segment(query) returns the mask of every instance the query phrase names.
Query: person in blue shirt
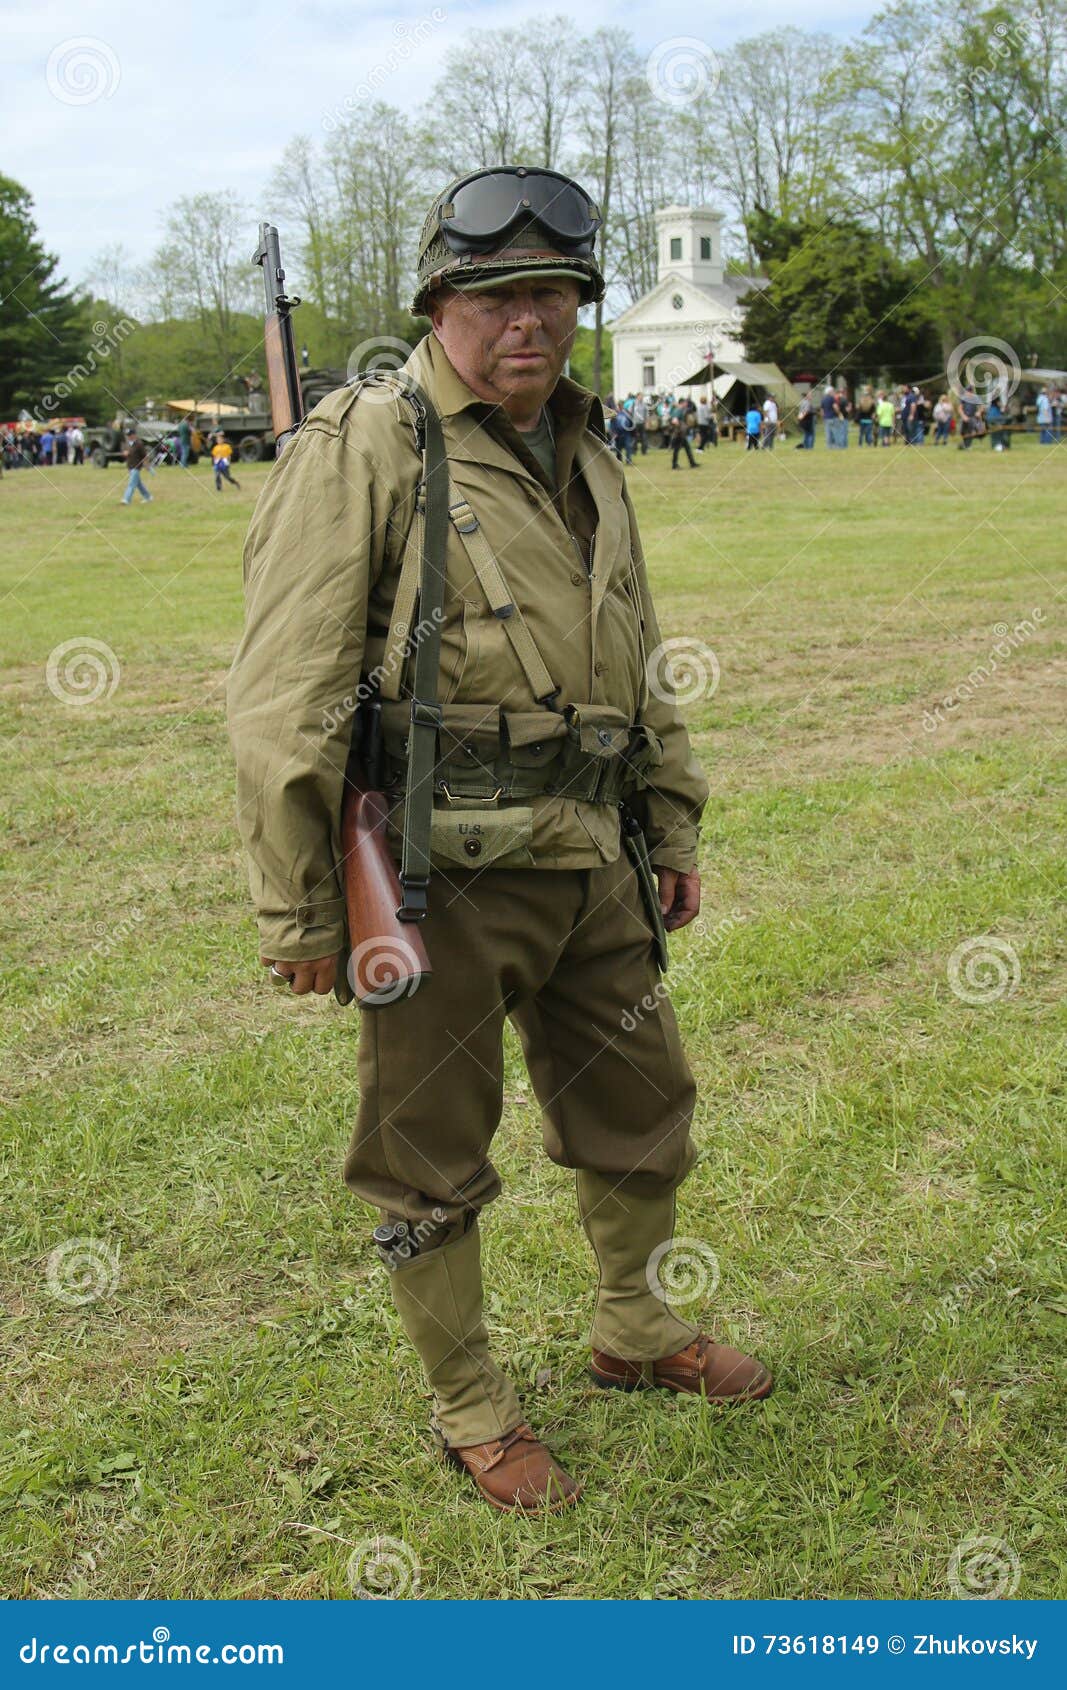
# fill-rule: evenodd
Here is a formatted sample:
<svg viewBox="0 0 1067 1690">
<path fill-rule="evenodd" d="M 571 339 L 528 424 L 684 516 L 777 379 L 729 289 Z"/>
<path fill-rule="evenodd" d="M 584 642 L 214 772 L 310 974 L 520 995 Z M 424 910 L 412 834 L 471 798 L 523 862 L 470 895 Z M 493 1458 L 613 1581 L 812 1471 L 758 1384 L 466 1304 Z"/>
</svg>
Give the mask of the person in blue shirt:
<svg viewBox="0 0 1067 1690">
<path fill-rule="evenodd" d="M 991 448 L 1002 451 L 1011 446 L 1010 436 L 1004 426 L 1009 420 L 1008 414 L 1003 409 L 995 393 L 987 406 L 986 421 L 989 434 Z"/>
<path fill-rule="evenodd" d="M 759 449 L 762 418 L 762 413 L 758 407 L 753 406 L 746 412 L 746 450 Z"/>
<path fill-rule="evenodd" d="M 1040 431 L 1040 443 L 1045 444 L 1054 443 L 1052 405 L 1046 388 L 1042 389 L 1038 395 L 1036 405 L 1036 418 Z"/>
<path fill-rule="evenodd" d="M 622 462 L 624 455 L 626 463 L 632 465 L 633 459 L 635 426 L 631 414 L 623 407 L 612 416 L 610 426 L 611 441 L 617 458 Z"/>
</svg>

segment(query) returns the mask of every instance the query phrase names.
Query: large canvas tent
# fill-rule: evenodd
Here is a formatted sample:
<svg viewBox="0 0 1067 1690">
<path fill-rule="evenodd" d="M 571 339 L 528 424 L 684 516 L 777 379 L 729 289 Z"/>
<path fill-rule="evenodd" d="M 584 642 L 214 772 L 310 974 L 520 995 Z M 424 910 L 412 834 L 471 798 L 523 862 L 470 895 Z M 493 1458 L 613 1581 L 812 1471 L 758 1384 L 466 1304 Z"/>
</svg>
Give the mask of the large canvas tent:
<svg viewBox="0 0 1067 1690">
<path fill-rule="evenodd" d="M 760 401 L 770 393 L 774 396 L 782 413 L 792 410 L 800 403 L 802 395 L 777 364 L 732 360 L 716 361 L 712 364 L 707 362 L 677 385 L 684 387 L 696 387 L 713 385 L 715 396 L 730 411 L 740 414 L 747 410 L 751 396 Z M 733 392 L 739 385 L 743 391 L 739 396 Z"/>
</svg>

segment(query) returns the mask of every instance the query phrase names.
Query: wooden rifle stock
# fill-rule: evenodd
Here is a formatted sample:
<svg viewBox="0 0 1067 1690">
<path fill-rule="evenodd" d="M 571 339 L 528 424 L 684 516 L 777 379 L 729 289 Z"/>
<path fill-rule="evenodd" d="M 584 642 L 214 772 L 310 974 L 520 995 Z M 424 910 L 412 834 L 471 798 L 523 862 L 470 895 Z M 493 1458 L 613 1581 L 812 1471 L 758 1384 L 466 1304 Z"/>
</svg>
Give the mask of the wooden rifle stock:
<svg viewBox="0 0 1067 1690">
<path fill-rule="evenodd" d="M 427 952 L 416 923 L 399 921 L 397 911 L 404 898 L 398 873 L 388 846 L 386 832 L 387 800 L 382 792 L 363 783 L 350 767 L 345 779 L 341 816 L 342 868 L 350 953 L 335 986 L 335 995 L 343 1004 L 354 998 L 362 1007 L 386 1004 L 415 991 L 423 977 L 431 973 Z M 276 451 L 280 455 L 290 435 L 303 418 L 304 407 L 297 366 L 291 311 L 301 301 L 285 296 L 278 231 L 272 224 L 262 223 L 259 232 L 259 246 L 252 261 L 262 267 L 265 292 L 264 342 Z"/>
<path fill-rule="evenodd" d="M 264 327 L 264 345 L 271 403 L 272 425 L 276 441 L 283 443 L 286 437 L 301 419 L 302 404 L 293 402 L 292 385 L 288 378 L 283 320 L 275 310 L 266 316 Z M 299 394 L 299 382 L 296 387 Z"/>
<path fill-rule="evenodd" d="M 400 921 L 396 913 L 403 896 L 397 869 L 386 843 L 387 800 L 382 792 L 346 779 L 341 826 L 346 913 L 351 951 L 347 966 L 348 983 L 360 1006 L 376 1006 L 413 994 L 423 977 L 431 973 L 429 960 L 417 923 Z"/>
</svg>

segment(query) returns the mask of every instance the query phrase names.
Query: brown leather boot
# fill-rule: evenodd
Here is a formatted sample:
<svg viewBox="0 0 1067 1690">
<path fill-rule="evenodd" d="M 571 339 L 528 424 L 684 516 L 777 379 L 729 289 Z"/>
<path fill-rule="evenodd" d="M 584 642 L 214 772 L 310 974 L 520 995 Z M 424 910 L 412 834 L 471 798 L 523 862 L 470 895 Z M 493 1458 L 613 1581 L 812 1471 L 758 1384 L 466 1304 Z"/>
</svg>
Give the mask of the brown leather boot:
<svg viewBox="0 0 1067 1690">
<path fill-rule="evenodd" d="M 497 1509 L 530 1512 L 557 1512 L 577 1502 L 583 1488 L 554 1459 L 546 1446 L 539 1441 L 528 1424 L 522 1423 L 500 1438 L 481 1444 L 462 1447 L 444 1446 L 445 1459 L 470 1474 L 486 1500 Z"/>
<path fill-rule="evenodd" d="M 627 1361 L 593 1349 L 590 1371 L 592 1378 L 600 1387 L 627 1390 L 663 1388 L 679 1393 L 700 1395 L 719 1401 L 757 1400 L 766 1397 L 774 1386 L 771 1374 L 760 1362 L 728 1346 L 715 1344 L 708 1335 L 700 1334 L 692 1343 L 673 1355 L 653 1362 Z"/>
</svg>

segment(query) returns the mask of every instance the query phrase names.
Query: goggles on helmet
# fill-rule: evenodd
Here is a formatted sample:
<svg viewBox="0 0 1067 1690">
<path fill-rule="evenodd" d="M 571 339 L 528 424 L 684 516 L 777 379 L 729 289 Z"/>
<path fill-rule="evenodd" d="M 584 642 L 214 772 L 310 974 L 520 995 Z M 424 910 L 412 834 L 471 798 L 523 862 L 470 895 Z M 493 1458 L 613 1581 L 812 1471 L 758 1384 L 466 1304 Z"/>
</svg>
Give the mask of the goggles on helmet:
<svg viewBox="0 0 1067 1690">
<path fill-rule="evenodd" d="M 533 220 L 551 234 L 554 245 L 574 257 L 593 257 L 596 232 L 602 221 L 597 207 L 575 181 L 552 170 L 517 167 L 498 167 L 479 171 L 458 182 L 448 200 L 437 208 L 436 225 L 449 250 L 457 254 L 493 252 L 512 228 Z"/>
</svg>

